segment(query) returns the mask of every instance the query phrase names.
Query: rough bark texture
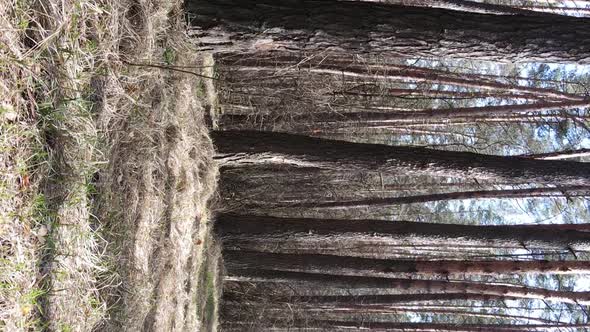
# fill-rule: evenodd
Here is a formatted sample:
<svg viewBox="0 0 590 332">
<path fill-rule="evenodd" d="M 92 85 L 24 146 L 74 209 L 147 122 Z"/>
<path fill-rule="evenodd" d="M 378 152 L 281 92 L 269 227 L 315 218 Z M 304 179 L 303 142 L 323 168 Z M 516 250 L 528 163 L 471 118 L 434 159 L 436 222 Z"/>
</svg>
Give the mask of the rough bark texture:
<svg viewBox="0 0 590 332">
<path fill-rule="evenodd" d="M 320 304 L 320 305 L 275 303 L 260 302 L 248 303 L 239 303 L 234 302 L 227 303 L 224 312 L 235 320 L 246 321 L 255 319 L 262 316 L 266 319 L 273 319 L 277 320 L 281 319 L 290 318 L 295 314 L 300 316 L 315 319 L 349 319 L 354 318 L 356 322 L 360 315 L 364 317 L 363 321 L 369 321 L 383 315 L 404 315 L 408 313 L 428 313 L 448 316 L 452 315 L 458 318 L 470 317 L 479 318 L 494 318 L 499 320 L 516 321 L 523 320 L 530 324 L 556 324 L 553 320 L 514 314 L 488 313 L 479 311 L 467 311 L 444 306 L 425 308 L 385 305 L 373 305 L 369 306 L 354 303 L 333 305 Z M 256 313 L 265 313 L 262 315 L 256 315 Z"/>
<path fill-rule="evenodd" d="M 505 16 L 478 14 L 440 9 L 407 7 L 358 2 L 343 2 L 335 5 L 334 1 L 286 0 L 281 1 L 269 0 L 193 0 L 188 2 L 187 8 L 193 16 L 191 23 L 195 30 L 193 34 L 203 49 L 253 51 L 274 49 L 296 51 L 346 50 L 356 53 L 378 53 L 401 56 L 430 57 L 458 57 L 505 61 L 542 61 L 590 63 L 590 30 L 586 19 L 560 16 L 545 17 L 515 15 Z"/>
<path fill-rule="evenodd" d="M 536 331 L 548 331 L 565 328 L 572 329 L 581 329 L 589 327 L 589 324 L 563 324 L 559 325 L 551 324 L 528 324 L 524 325 L 514 324 L 463 324 L 459 325 L 455 324 L 435 323 L 415 323 L 375 322 L 364 322 L 342 321 L 321 320 L 315 321 L 310 325 L 337 331 L 343 331 L 344 328 L 366 329 L 370 331 L 392 331 L 415 332 L 442 332 L 446 331 L 451 332 L 488 332 L 492 331 L 511 332 Z"/>
<path fill-rule="evenodd" d="M 356 200 L 342 201 L 314 202 L 288 203 L 282 204 L 282 206 L 297 207 L 313 207 L 317 208 L 326 207 L 334 208 L 382 206 L 401 204 L 419 203 L 437 201 L 443 201 L 467 199 L 500 198 L 504 199 L 508 198 L 545 197 L 560 197 L 583 196 L 590 195 L 590 187 L 582 186 L 580 187 L 554 188 L 537 188 L 517 189 L 495 190 L 473 191 L 455 192 L 436 194 L 395 197 L 375 197 Z"/>
<path fill-rule="evenodd" d="M 479 120 L 497 119 L 502 117 L 519 116 L 519 118 L 540 118 L 544 116 L 541 112 L 552 112 L 548 115 L 551 119 L 559 112 L 564 112 L 570 109 L 581 107 L 590 107 L 590 100 L 580 102 L 558 103 L 543 103 L 511 105 L 434 109 L 408 110 L 380 112 L 369 110 L 355 110 L 351 112 L 330 112 L 324 111 L 297 115 L 289 114 L 289 120 L 293 122 L 293 130 L 300 130 L 300 126 L 309 127 L 312 123 L 319 131 L 328 128 L 335 128 L 355 126 L 366 127 L 412 122 L 427 123 L 433 120 L 438 120 L 444 123 L 448 120 L 467 119 L 477 118 Z M 222 116 L 220 121 L 230 127 L 238 123 L 245 123 L 251 118 L 253 114 L 227 114 Z M 387 106 L 387 101 L 382 104 Z"/>
<path fill-rule="evenodd" d="M 361 0 L 359 1 L 376 2 L 381 2 L 391 4 L 397 4 L 407 6 L 411 6 L 433 8 L 439 8 L 462 11 L 486 14 L 503 15 L 517 15 L 538 16 L 543 14 L 524 8 L 518 8 L 509 6 L 484 3 L 466 0 Z M 350 0 L 341 0 L 345 2 Z"/>
<path fill-rule="evenodd" d="M 540 288 L 507 285 L 437 280 L 425 280 L 373 277 L 332 275 L 326 274 L 250 269 L 228 269 L 229 275 L 241 277 L 252 282 L 269 282 L 309 283 L 326 287 L 332 287 L 350 289 L 361 288 L 384 289 L 395 288 L 402 291 L 409 292 L 472 293 L 489 295 L 508 296 L 516 298 L 523 298 L 560 301 L 566 303 L 590 305 L 590 292 L 557 291 Z"/>
<path fill-rule="evenodd" d="M 317 272 L 340 275 L 382 276 L 393 275 L 402 275 L 410 277 L 417 274 L 428 275 L 469 274 L 494 274 L 535 273 L 574 274 L 590 272 L 590 265 L 585 261 L 513 261 L 509 260 L 501 261 L 468 261 L 446 260 L 427 261 L 374 259 L 344 256 L 304 254 L 284 254 L 238 251 L 225 251 L 224 260 L 228 267 L 238 267 L 299 272 Z"/>
<path fill-rule="evenodd" d="M 294 164 L 298 166 L 307 166 L 329 168 L 343 170 L 355 170 L 400 173 L 423 173 L 462 177 L 473 177 L 479 179 L 511 179 L 516 182 L 547 183 L 564 186 L 569 185 L 590 185 L 590 164 L 567 161 L 539 160 L 528 158 L 485 155 L 466 152 L 441 151 L 422 148 L 393 146 L 374 144 L 362 144 L 308 137 L 300 135 L 250 131 L 219 131 L 212 134 L 217 149 L 224 157 L 222 166 L 246 166 L 252 164 Z"/>
<path fill-rule="evenodd" d="M 226 54 L 217 61 L 223 72 L 230 72 L 233 76 L 228 77 L 229 82 L 240 81 L 249 81 L 238 72 L 262 71 L 265 75 L 262 80 L 292 72 L 302 72 L 307 75 L 313 74 L 336 75 L 339 79 L 352 78 L 363 78 L 377 80 L 388 80 L 437 83 L 481 90 L 496 93 L 500 92 L 513 94 L 528 98 L 538 97 L 555 101 L 583 101 L 586 97 L 553 89 L 526 85 L 519 85 L 506 82 L 506 77 L 460 72 L 456 73 L 445 70 L 389 63 L 385 61 L 367 60 L 346 54 L 336 53 L 313 57 L 309 57 L 281 52 L 264 52 L 251 57 L 244 57 L 239 54 Z M 521 77 L 514 77 L 524 81 L 531 78 Z M 249 84 L 260 84 L 260 81 L 250 81 Z"/>
<path fill-rule="evenodd" d="M 583 149 L 572 150 L 568 150 L 552 152 L 546 153 L 522 155 L 525 157 L 537 159 L 550 160 L 560 160 L 574 158 L 585 157 L 590 156 L 590 149 L 582 148 Z"/>
<path fill-rule="evenodd" d="M 238 302 L 249 300 L 254 301 L 264 299 L 268 301 L 282 303 L 303 303 L 311 305 L 338 305 L 356 303 L 356 304 L 373 305 L 419 305 L 425 302 L 440 301 L 467 300 L 484 301 L 497 301 L 516 298 L 504 296 L 464 293 L 433 293 L 411 294 L 373 295 L 330 295 L 308 296 L 289 296 L 271 295 L 260 293 L 253 295 L 250 291 L 246 294 L 242 293 L 224 292 L 223 296 L 224 300 L 229 302 L 233 301 Z M 252 288 L 259 284 L 248 284 Z"/>
<path fill-rule="evenodd" d="M 475 117 L 484 118 L 493 118 L 501 116 L 505 116 L 552 111 L 564 111 L 568 109 L 579 107 L 590 107 L 590 101 L 581 101 L 583 102 L 563 103 L 544 103 L 513 105 L 502 105 L 496 106 L 474 107 L 439 109 L 411 110 L 405 111 L 371 112 L 372 111 L 342 113 L 338 114 L 333 112 L 312 114 L 315 121 L 320 123 L 341 122 L 352 122 L 356 123 L 373 122 L 379 121 L 382 124 L 386 122 L 407 121 L 417 121 L 422 122 L 434 119 L 465 118 Z M 294 120 L 306 120 L 304 116 L 294 118 Z"/>
<path fill-rule="evenodd" d="M 481 226 L 446 224 L 395 221 L 375 220 L 340 220 L 300 218 L 277 218 L 273 217 L 220 214 L 215 226 L 218 233 L 228 241 L 243 239 L 251 241 L 278 240 L 313 238 L 321 239 L 356 238 L 366 238 L 381 239 L 415 236 L 429 238 L 455 239 L 510 243 L 519 246 L 531 247 L 537 244 L 562 248 L 587 248 L 590 244 L 590 232 L 580 232 L 573 230 L 555 230 L 549 231 L 545 228 L 539 229 L 510 226 Z"/>
</svg>

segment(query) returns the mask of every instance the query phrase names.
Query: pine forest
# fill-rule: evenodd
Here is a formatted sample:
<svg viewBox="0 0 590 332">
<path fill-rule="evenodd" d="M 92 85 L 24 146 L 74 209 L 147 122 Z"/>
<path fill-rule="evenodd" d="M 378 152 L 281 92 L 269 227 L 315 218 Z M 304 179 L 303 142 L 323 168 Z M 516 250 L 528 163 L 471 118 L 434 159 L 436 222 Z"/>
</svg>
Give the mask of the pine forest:
<svg viewBox="0 0 590 332">
<path fill-rule="evenodd" d="M 590 331 L 588 311 L 590 303 L 590 167 L 589 88 L 590 80 L 590 20 L 587 9 L 542 7 L 548 4 L 534 1 L 384 1 L 212 0 L 188 2 L 191 32 L 201 49 L 214 51 L 219 104 L 214 116 L 212 136 L 220 165 L 220 211 L 213 226 L 222 243 L 225 271 L 220 322 L 224 331 Z M 590 2 L 572 1 L 582 7 Z"/>
</svg>

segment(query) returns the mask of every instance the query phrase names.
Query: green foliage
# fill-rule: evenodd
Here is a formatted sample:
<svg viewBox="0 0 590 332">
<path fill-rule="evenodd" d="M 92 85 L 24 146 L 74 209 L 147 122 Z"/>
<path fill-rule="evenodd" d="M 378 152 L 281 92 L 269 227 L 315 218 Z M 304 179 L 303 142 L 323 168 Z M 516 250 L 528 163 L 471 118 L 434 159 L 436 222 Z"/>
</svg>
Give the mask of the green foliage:
<svg viewBox="0 0 590 332">
<path fill-rule="evenodd" d="M 164 49 L 163 55 L 163 59 L 165 64 L 168 65 L 172 65 L 175 63 L 176 59 L 176 51 L 172 48 L 168 47 Z"/>
</svg>

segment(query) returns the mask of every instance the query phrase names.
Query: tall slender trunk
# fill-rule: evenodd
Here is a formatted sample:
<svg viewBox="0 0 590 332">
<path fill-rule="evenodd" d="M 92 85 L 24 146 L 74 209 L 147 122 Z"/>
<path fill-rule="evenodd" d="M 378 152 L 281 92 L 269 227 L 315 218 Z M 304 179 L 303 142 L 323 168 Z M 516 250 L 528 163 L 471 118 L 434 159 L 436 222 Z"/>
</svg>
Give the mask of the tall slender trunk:
<svg viewBox="0 0 590 332">
<path fill-rule="evenodd" d="M 393 131 L 393 128 L 402 125 L 406 127 L 440 126 L 459 125 L 482 125 L 503 124 L 510 123 L 528 125 L 537 125 L 540 123 L 548 124 L 552 123 L 556 124 L 565 121 L 571 121 L 578 122 L 586 117 L 573 117 L 566 114 L 553 113 L 549 115 L 525 114 L 520 114 L 509 116 L 485 117 L 487 116 L 480 117 L 458 118 L 436 119 L 430 120 L 426 123 L 400 122 L 381 122 L 365 123 L 359 126 L 365 130 L 370 128 L 374 129 L 387 129 Z M 340 128 L 334 128 L 334 130 L 358 130 L 352 122 L 346 127 L 347 123 L 342 123 Z M 322 128 L 318 128 L 317 132 L 322 133 Z M 313 126 L 309 126 L 314 129 Z M 327 130 L 331 130 L 329 127 Z"/>
<path fill-rule="evenodd" d="M 439 8 L 485 14 L 502 15 L 520 15 L 537 16 L 543 13 L 541 13 L 524 8 L 477 2 L 466 0 L 338 0 L 341 1 L 363 1 L 399 5 L 432 8 Z"/>
<path fill-rule="evenodd" d="M 259 301 L 263 301 L 283 303 L 304 303 L 312 305 L 341 305 L 355 303 L 369 305 L 380 305 L 409 304 L 420 305 L 424 303 L 440 301 L 499 301 L 509 299 L 518 299 L 515 297 L 511 297 L 507 295 L 495 295 L 471 293 L 460 292 L 438 293 L 402 294 L 378 295 L 320 295 L 298 296 L 287 296 L 264 293 L 255 293 L 251 288 L 260 285 L 257 283 L 251 284 L 246 282 L 250 288 L 249 292 L 236 294 L 231 292 L 223 292 L 224 301 L 232 302 L 250 301 L 254 302 Z"/>
<path fill-rule="evenodd" d="M 488 332 L 492 331 L 507 332 L 540 331 L 560 331 L 565 328 L 574 329 L 578 329 L 590 327 L 590 324 L 525 324 L 479 324 L 433 323 L 379 322 L 364 322 L 342 321 L 318 320 L 308 325 L 323 328 L 328 328 L 338 330 L 338 328 L 362 328 L 374 332 L 378 331 L 382 332 L 389 331 L 418 332 L 477 332 Z"/>
<path fill-rule="evenodd" d="M 303 73 L 306 77 L 310 74 L 324 74 L 333 75 L 341 80 L 348 78 L 365 78 L 376 82 L 386 80 L 431 83 L 476 89 L 493 93 L 504 93 L 529 98 L 541 98 L 556 101 L 584 101 L 585 96 L 568 93 L 554 89 L 508 83 L 500 81 L 501 78 L 506 79 L 511 77 L 497 77 L 488 75 L 459 72 L 455 73 L 444 70 L 374 61 L 361 61 L 357 58 L 346 54 L 331 54 L 319 57 L 303 57 L 290 54 L 278 53 L 260 53 L 253 57 L 246 57 L 235 55 L 228 55 L 219 59 L 218 63 L 221 67 L 221 72 L 238 75 L 241 71 L 247 72 L 258 71 L 265 73 L 264 77 L 256 76 L 242 83 L 256 86 L 273 77 L 281 77 L 290 72 Z M 231 85 L 234 80 L 240 81 L 240 76 L 228 78 Z M 519 80 L 526 80 L 522 76 Z"/>
<path fill-rule="evenodd" d="M 211 133 L 218 151 L 224 157 L 222 166 L 247 166 L 253 164 L 288 164 L 344 170 L 356 170 L 399 173 L 404 172 L 411 174 L 420 173 L 462 177 L 474 177 L 480 179 L 512 179 L 516 182 L 547 183 L 564 186 L 569 185 L 590 185 L 590 164 L 567 161 L 536 160 L 528 158 L 485 155 L 466 152 L 441 151 L 422 148 L 355 143 L 323 139 L 290 134 L 252 131 L 219 131 Z"/>
<path fill-rule="evenodd" d="M 529 324 L 533 323 L 542 324 L 560 324 L 552 320 L 514 314 L 489 313 L 478 311 L 462 310 L 447 308 L 412 308 L 384 306 L 368 306 L 352 304 L 345 305 L 331 306 L 322 305 L 318 306 L 313 306 L 302 304 L 281 304 L 264 302 L 244 303 L 224 303 L 224 314 L 227 310 L 227 319 L 242 321 L 246 320 L 250 321 L 258 319 L 276 321 L 287 320 L 291 320 L 295 317 L 304 317 L 309 321 L 331 319 L 345 319 L 357 321 L 362 314 L 363 321 L 367 322 L 374 321 L 376 317 L 390 316 L 394 315 L 399 317 L 411 313 L 417 313 L 449 316 L 460 319 L 466 317 L 489 318 L 501 319 L 502 321 L 513 322 L 525 321 Z"/>
<path fill-rule="evenodd" d="M 478 14 L 440 9 L 407 7 L 358 2 L 341 2 L 336 5 L 333 1 L 289 0 L 190 0 L 186 6 L 192 17 L 193 34 L 202 49 L 252 51 L 277 49 L 298 52 L 312 52 L 337 49 L 357 53 L 376 53 L 430 58 L 435 57 L 457 57 L 504 61 L 542 61 L 590 63 L 590 35 L 587 20 L 556 15 L 549 18 L 542 16 L 502 16 Z"/>
<path fill-rule="evenodd" d="M 544 229 L 548 231 L 563 230 L 573 230 L 583 232 L 590 232 L 590 223 L 582 223 L 578 224 L 523 224 L 511 226 L 513 227 L 531 229 L 540 229 L 538 230 Z"/>
<path fill-rule="evenodd" d="M 482 226 L 375 220 L 350 220 L 328 219 L 294 218 L 281 218 L 262 216 L 251 216 L 224 214 L 219 214 L 215 226 L 219 234 L 229 242 L 240 240 L 257 242 L 269 240 L 318 239 L 334 240 L 341 239 L 362 239 L 383 240 L 413 236 L 432 239 L 456 239 L 469 240 L 507 245 L 512 245 L 516 247 L 534 247 L 538 245 L 559 248 L 587 248 L 590 244 L 590 232 L 580 232 L 573 230 L 553 230 L 506 226 Z"/>
<path fill-rule="evenodd" d="M 313 273 L 234 268 L 236 269 L 228 269 L 228 273 L 232 276 L 241 278 L 245 281 L 256 282 L 274 282 L 301 283 L 314 285 L 322 287 L 331 287 L 349 289 L 363 288 L 376 289 L 396 289 L 407 292 L 448 293 L 470 293 L 518 298 L 558 301 L 566 303 L 586 305 L 590 305 L 590 292 L 557 291 L 539 288 L 458 281 L 403 279 L 391 278 L 336 275 Z"/>
<path fill-rule="evenodd" d="M 318 112 L 299 114 L 287 114 L 286 116 L 296 131 L 300 127 L 306 128 L 312 125 L 318 128 L 325 129 L 355 126 L 382 126 L 390 124 L 413 122 L 423 123 L 439 120 L 446 122 L 452 120 L 477 118 L 479 121 L 504 117 L 517 116 L 524 118 L 554 117 L 557 113 L 580 107 L 590 107 L 590 100 L 573 102 L 545 103 L 472 107 L 393 111 L 362 110 L 350 112 Z M 228 124 L 245 123 L 253 116 L 250 114 L 227 114 L 222 116 L 220 122 Z M 256 118 L 259 123 L 265 120 L 263 114 Z M 553 112 L 546 116 L 541 112 Z M 271 118 L 277 115 L 270 115 Z"/>
<path fill-rule="evenodd" d="M 380 306 L 372 306 L 356 305 L 352 304 L 332 307 L 306 307 L 300 308 L 293 306 L 303 315 L 310 314 L 315 316 L 328 314 L 337 318 L 347 318 L 356 313 L 361 314 L 365 317 L 372 314 L 373 318 L 384 314 L 393 315 L 406 315 L 409 313 L 417 313 L 450 316 L 458 318 L 470 317 L 499 319 L 503 321 L 514 321 L 512 322 L 525 321 L 528 323 L 532 323 L 554 325 L 560 324 L 553 320 L 521 315 L 515 313 L 511 314 L 491 313 L 478 311 L 460 310 L 449 308 L 414 308 L 402 307 Z M 287 311 L 289 307 L 278 309 Z"/>
<path fill-rule="evenodd" d="M 575 187 L 557 188 L 536 188 L 474 191 L 454 192 L 435 194 L 397 197 L 376 197 L 345 201 L 309 202 L 274 204 L 276 206 L 323 208 L 373 207 L 401 204 L 423 203 L 424 202 L 457 200 L 466 199 L 499 198 L 516 198 L 539 197 L 555 197 L 590 196 L 590 187 L 584 186 Z"/>
<path fill-rule="evenodd" d="M 365 122 L 381 122 L 379 123 L 406 121 L 415 122 L 417 121 L 422 122 L 430 120 L 459 118 L 462 119 L 474 117 L 483 118 L 490 118 L 545 112 L 557 112 L 579 107 L 590 107 L 590 100 L 575 102 L 547 103 L 508 105 L 473 107 L 439 109 L 432 109 L 400 111 L 376 112 L 370 111 L 337 113 L 333 112 L 317 113 L 306 115 L 294 116 L 292 120 L 309 122 L 326 123 L 351 122 L 360 125 Z"/>
<path fill-rule="evenodd" d="M 559 151 L 546 153 L 532 154 L 522 155 L 522 157 L 526 157 L 530 158 L 548 160 L 560 160 L 574 158 L 590 156 L 590 149 L 582 148 L 583 149 L 569 150 Z"/>
<path fill-rule="evenodd" d="M 590 15 L 590 8 L 580 7 L 565 7 L 559 6 L 525 5 L 521 5 L 514 8 L 527 10 L 542 13 L 549 13 L 561 15 L 577 15 L 586 16 Z"/>
<path fill-rule="evenodd" d="M 380 276 L 399 276 L 410 277 L 417 274 L 435 276 L 454 274 L 485 274 L 489 275 L 500 274 L 529 273 L 568 274 L 590 273 L 590 264 L 586 261 L 514 261 L 510 260 L 480 261 L 437 260 L 433 261 L 375 259 L 345 256 L 310 254 L 285 254 L 239 251 L 224 251 L 224 261 L 229 268 L 235 267 L 283 271 L 325 273 L 339 275 Z"/>
</svg>

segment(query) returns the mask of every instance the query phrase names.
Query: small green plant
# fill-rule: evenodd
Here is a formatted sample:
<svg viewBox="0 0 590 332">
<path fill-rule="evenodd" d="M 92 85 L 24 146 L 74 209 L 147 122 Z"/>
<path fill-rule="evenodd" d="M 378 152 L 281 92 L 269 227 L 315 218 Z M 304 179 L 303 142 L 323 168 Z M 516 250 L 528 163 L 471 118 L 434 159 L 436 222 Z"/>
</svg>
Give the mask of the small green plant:
<svg viewBox="0 0 590 332">
<path fill-rule="evenodd" d="M 167 47 L 164 52 L 163 55 L 164 61 L 167 65 L 171 65 L 175 62 L 176 58 L 176 54 L 174 50 L 171 48 Z"/>
<path fill-rule="evenodd" d="M 60 323 L 59 330 L 61 332 L 72 332 L 73 330 L 73 329 L 70 325 L 63 323 L 61 325 Z"/>
<path fill-rule="evenodd" d="M 207 88 L 205 83 L 202 79 L 198 81 L 197 90 L 196 88 L 196 93 L 198 97 L 202 98 L 206 97 L 206 94 Z"/>
</svg>

